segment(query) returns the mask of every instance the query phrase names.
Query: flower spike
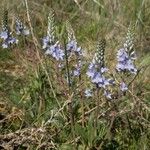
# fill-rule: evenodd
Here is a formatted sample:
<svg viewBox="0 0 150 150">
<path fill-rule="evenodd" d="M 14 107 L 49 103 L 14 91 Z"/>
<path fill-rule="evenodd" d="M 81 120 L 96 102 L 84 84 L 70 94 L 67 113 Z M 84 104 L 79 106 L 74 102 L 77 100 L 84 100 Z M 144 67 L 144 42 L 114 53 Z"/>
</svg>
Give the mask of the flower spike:
<svg viewBox="0 0 150 150">
<path fill-rule="evenodd" d="M 98 64 L 100 68 L 103 67 L 104 67 L 104 56 L 106 44 L 106 40 L 104 39 L 103 39 L 99 41 L 97 45 L 97 49 L 95 54 L 94 61 Z"/>
<path fill-rule="evenodd" d="M 51 10 L 49 13 L 48 18 L 48 22 L 47 35 L 49 37 L 49 41 L 50 43 L 54 43 L 55 39 L 55 25 L 54 14 L 54 10 Z"/>
<path fill-rule="evenodd" d="M 8 48 L 10 46 L 14 43 L 16 43 L 17 45 L 18 41 L 18 40 L 11 36 L 11 34 L 10 30 L 8 26 L 8 10 L 3 9 L 5 10 L 4 11 L 2 23 L 2 31 L 0 33 L 0 38 L 3 39 L 2 47 L 4 48 Z"/>
</svg>

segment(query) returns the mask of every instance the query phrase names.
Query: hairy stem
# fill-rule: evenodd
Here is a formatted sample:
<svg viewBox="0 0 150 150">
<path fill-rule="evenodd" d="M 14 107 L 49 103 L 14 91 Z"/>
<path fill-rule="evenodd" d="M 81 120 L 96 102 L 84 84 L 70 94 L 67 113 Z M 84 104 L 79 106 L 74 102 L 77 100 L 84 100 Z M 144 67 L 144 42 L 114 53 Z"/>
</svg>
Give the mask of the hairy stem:
<svg viewBox="0 0 150 150">
<path fill-rule="evenodd" d="M 69 91 L 69 95 L 71 95 L 71 80 L 69 67 L 68 56 L 66 46 L 66 42 L 64 37 L 64 46 L 65 52 L 66 66 L 67 78 Z M 71 98 L 69 100 L 70 101 L 68 105 L 69 111 L 70 120 L 71 124 L 72 138 L 75 139 L 74 123 L 74 117 L 73 113 L 72 102 L 73 98 L 72 98 L 74 96 L 71 96 Z"/>
</svg>

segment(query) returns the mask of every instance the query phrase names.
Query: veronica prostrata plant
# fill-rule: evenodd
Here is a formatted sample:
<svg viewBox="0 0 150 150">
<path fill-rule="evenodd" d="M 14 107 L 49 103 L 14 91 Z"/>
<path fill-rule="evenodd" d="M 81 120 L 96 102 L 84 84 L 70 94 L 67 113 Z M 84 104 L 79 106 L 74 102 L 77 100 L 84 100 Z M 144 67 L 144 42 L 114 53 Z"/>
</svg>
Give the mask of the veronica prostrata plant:
<svg viewBox="0 0 150 150">
<path fill-rule="evenodd" d="M 68 39 L 66 47 L 67 53 L 67 55 L 69 60 L 75 59 L 74 68 L 74 70 L 72 70 L 72 76 L 79 76 L 81 75 L 82 59 L 83 55 L 82 48 L 79 46 L 78 45 L 75 35 L 74 31 L 70 23 L 67 20 L 66 24 L 66 28 L 68 36 L 67 35 Z"/>
<path fill-rule="evenodd" d="M 56 40 L 55 33 L 55 24 L 54 15 L 54 11 L 51 10 L 48 16 L 48 23 L 47 34 L 43 39 L 43 44 L 42 48 L 45 49 L 45 54 L 47 55 L 51 55 L 53 58 L 57 60 L 57 61 L 65 59 L 64 58 L 64 52 L 61 48 L 61 44 L 60 46 L 59 41 Z"/>
<path fill-rule="evenodd" d="M 120 75 L 124 75 L 126 79 L 127 77 L 127 76 L 132 74 L 136 75 L 137 73 L 137 69 L 134 63 L 134 62 L 136 59 L 136 55 L 134 49 L 134 28 L 131 26 L 129 26 L 126 37 L 126 40 L 124 44 L 123 43 L 123 48 L 119 49 L 117 53 L 117 62 L 118 60 L 116 67 L 117 72 L 121 73 L 122 74 Z M 126 85 L 124 77 L 122 76 L 122 80 L 120 84 L 120 88 L 123 92 L 127 90 L 128 88 L 128 86 Z"/>
<path fill-rule="evenodd" d="M 3 48 L 7 48 L 11 46 L 13 44 L 17 44 L 18 42 L 18 40 L 10 35 L 12 34 L 9 27 L 8 26 L 8 10 L 4 10 L 4 12 L 2 22 L 2 31 L 0 33 L 0 37 L 3 41 L 2 46 Z"/>
<path fill-rule="evenodd" d="M 87 73 L 86 73 L 88 77 L 89 77 L 91 81 L 96 87 L 96 88 L 101 89 L 103 90 L 103 94 L 107 97 L 105 98 L 111 99 L 112 97 L 111 98 L 111 93 L 109 91 L 109 86 L 113 84 L 114 84 L 114 80 L 113 80 L 107 76 L 106 75 L 106 74 L 108 70 L 109 69 L 105 67 L 104 56 L 106 42 L 105 39 L 102 39 L 97 45 L 97 49 L 94 57 L 92 61 L 89 65 L 88 68 Z M 90 90 L 86 90 L 86 96 L 91 96 L 91 92 Z"/>
</svg>

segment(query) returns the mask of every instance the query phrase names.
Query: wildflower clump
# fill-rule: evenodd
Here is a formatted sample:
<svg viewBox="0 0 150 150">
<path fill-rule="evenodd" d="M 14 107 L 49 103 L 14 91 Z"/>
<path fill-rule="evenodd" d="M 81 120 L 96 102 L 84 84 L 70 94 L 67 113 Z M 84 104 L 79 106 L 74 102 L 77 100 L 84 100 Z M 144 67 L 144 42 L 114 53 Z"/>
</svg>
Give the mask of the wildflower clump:
<svg viewBox="0 0 150 150">
<path fill-rule="evenodd" d="M 64 52 L 61 48 L 61 44 L 60 46 L 59 41 L 56 41 L 55 38 L 55 29 L 54 16 L 54 12 L 52 11 L 50 11 L 48 18 L 48 22 L 47 37 L 46 35 L 43 39 L 43 44 L 42 48 L 45 49 L 45 53 L 46 55 L 50 55 L 55 59 L 58 61 L 59 60 L 63 60 L 64 58 Z"/>
<path fill-rule="evenodd" d="M 105 67 L 104 62 L 104 54 L 106 42 L 104 39 L 102 40 L 98 43 L 97 50 L 93 59 L 93 60 L 88 67 L 87 75 L 91 80 L 91 82 L 95 85 L 96 85 L 97 88 L 99 88 L 103 89 L 104 93 L 105 96 L 109 99 L 111 99 L 111 94 L 110 94 L 108 86 L 114 83 L 115 82 L 111 79 L 106 77 L 105 74 L 107 73 L 108 69 Z"/>
<path fill-rule="evenodd" d="M 117 53 L 117 62 L 116 69 L 118 72 L 122 72 L 125 77 L 127 77 L 127 75 L 134 74 L 136 75 L 137 73 L 137 69 L 134 63 L 134 62 L 136 59 L 136 55 L 134 49 L 134 36 L 133 27 L 130 26 L 128 29 L 127 35 L 126 36 L 126 40 L 124 44 L 123 43 L 123 48 L 119 49 Z M 124 92 L 128 90 L 128 86 L 126 82 L 125 84 L 125 81 L 121 81 L 120 86 L 121 91 Z"/>
<path fill-rule="evenodd" d="M 122 72 L 129 72 L 135 74 L 137 73 L 137 70 L 134 64 L 134 61 L 136 58 L 135 52 L 133 48 L 134 44 L 133 43 L 134 38 L 133 40 L 134 35 L 131 29 L 129 28 L 127 33 L 126 40 L 124 44 L 124 47 L 118 50 L 117 55 L 117 60 L 118 62 L 116 66 L 117 71 Z"/>
<path fill-rule="evenodd" d="M 2 46 L 3 48 L 7 48 L 11 46 L 13 44 L 17 44 L 18 42 L 18 40 L 10 35 L 13 33 L 11 33 L 9 28 L 8 25 L 8 11 L 6 10 L 4 10 L 4 14 L 2 22 L 2 31 L 0 33 L 0 37 L 3 41 Z"/>
</svg>

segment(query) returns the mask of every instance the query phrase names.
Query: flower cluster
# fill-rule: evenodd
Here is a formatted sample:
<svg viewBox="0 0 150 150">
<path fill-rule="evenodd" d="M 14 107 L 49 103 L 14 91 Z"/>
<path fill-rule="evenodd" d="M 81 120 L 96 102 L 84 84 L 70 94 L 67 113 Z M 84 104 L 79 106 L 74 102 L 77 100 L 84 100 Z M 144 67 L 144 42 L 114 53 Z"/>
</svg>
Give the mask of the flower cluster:
<svg viewBox="0 0 150 150">
<path fill-rule="evenodd" d="M 70 56 L 75 55 L 76 59 L 76 63 L 74 67 L 76 68 L 73 70 L 73 76 L 79 76 L 81 72 L 82 65 L 81 58 L 83 56 L 82 49 L 81 47 L 78 47 L 77 40 L 76 40 L 74 32 L 69 22 L 67 22 L 66 27 L 68 35 L 68 42 L 66 46 L 67 54 L 68 57 L 72 57 Z"/>
<path fill-rule="evenodd" d="M 80 59 L 78 62 L 78 64 L 76 64 L 72 74 L 74 76 L 79 76 L 81 73 L 82 63 Z"/>
<path fill-rule="evenodd" d="M 46 49 L 49 48 L 50 44 L 50 40 L 49 36 L 44 37 L 42 40 L 42 45 L 43 43 L 42 48 L 42 49 Z"/>
<path fill-rule="evenodd" d="M 67 54 L 70 55 L 72 55 L 70 54 L 74 52 L 77 57 L 80 56 L 82 56 L 82 48 L 77 46 L 77 44 L 76 40 L 70 40 L 69 42 L 68 40 L 67 47 Z"/>
<path fill-rule="evenodd" d="M 27 27 L 23 24 L 19 18 L 16 18 L 16 34 L 19 35 L 25 35 L 25 36 L 30 34 L 29 28 L 28 30 Z"/>
<path fill-rule="evenodd" d="M 81 47 L 78 47 L 77 44 L 76 40 L 70 40 L 69 42 L 68 40 L 67 47 L 67 55 L 70 56 L 74 54 L 75 54 L 77 62 L 76 60 L 76 63 L 74 67 L 76 68 L 73 70 L 73 76 L 79 76 L 81 72 L 82 65 L 81 58 L 82 54 L 82 50 Z"/>
<path fill-rule="evenodd" d="M 116 66 L 117 71 L 121 72 L 120 71 L 126 72 L 127 71 L 128 71 L 135 74 L 137 73 L 137 70 L 135 66 L 133 61 L 136 59 L 135 53 L 134 51 L 130 53 L 132 54 L 130 54 L 128 53 L 125 48 L 122 48 L 118 51 L 117 56 L 118 62 Z"/>
<path fill-rule="evenodd" d="M 47 36 L 44 37 L 42 41 L 43 41 L 43 44 L 42 48 L 46 50 L 45 53 L 46 55 L 50 55 L 57 60 L 57 61 L 62 60 L 64 59 L 64 55 L 65 55 L 63 50 L 62 50 L 58 40 L 56 43 L 55 40 L 55 35 L 54 37 L 55 32 L 54 17 L 54 12 L 52 11 L 50 11 L 48 18 L 48 23 Z"/>
<path fill-rule="evenodd" d="M 134 35 L 133 28 L 130 26 L 128 29 L 125 43 L 123 44 L 123 48 L 119 49 L 117 53 L 117 62 L 118 60 L 116 67 L 117 71 L 120 72 L 126 73 L 127 72 L 133 74 L 137 74 L 137 69 L 134 63 L 135 58 L 136 60 L 136 55 L 134 49 Z M 122 92 L 124 92 L 129 89 L 128 88 L 125 82 L 121 82 L 120 84 L 120 88 Z M 125 73 L 124 75 L 126 75 Z"/>
<path fill-rule="evenodd" d="M 104 75 L 108 70 L 107 68 L 103 67 L 98 67 L 100 66 L 94 63 L 90 63 L 90 65 L 89 65 L 87 73 L 86 73 L 91 80 L 91 82 L 97 86 L 97 88 L 101 88 L 104 89 L 104 95 L 108 98 L 110 99 L 110 95 L 111 95 L 109 92 L 108 88 L 107 87 L 112 84 L 114 84 L 114 81 L 111 79 L 104 76 L 106 75 Z"/>
<path fill-rule="evenodd" d="M 4 11 L 4 15 L 2 23 L 2 31 L 0 33 L 0 37 L 3 41 L 2 46 L 3 48 L 7 48 L 13 44 L 17 44 L 18 42 L 19 41 L 15 38 L 11 36 L 11 32 L 9 31 L 8 24 L 8 11 Z"/>
<path fill-rule="evenodd" d="M 105 44 L 105 40 L 103 40 L 98 44 L 98 48 L 97 51 L 93 60 L 90 64 L 88 68 L 88 69 L 87 73 L 86 73 L 91 80 L 92 83 L 96 85 L 97 88 L 102 88 L 104 91 L 104 95 L 109 99 L 111 99 L 111 95 L 108 89 L 108 86 L 115 83 L 114 82 L 112 79 L 106 77 L 105 74 L 108 70 L 105 66 L 104 68 L 104 56 Z"/>
<path fill-rule="evenodd" d="M 58 61 L 59 60 L 63 60 L 64 56 L 64 53 L 60 46 L 60 45 L 58 40 L 54 45 L 49 46 L 46 51 L 45 54 L 50 55 Z"/>
<path fill-rule="evenodd" d="M 129 26 L 127 33 L 126 40 L 124 44 L 123 43 L 124 47 L 118 50 L 117 55 L 118 62 L 116 66 L 116 68 L 119 72 L 121 71 L 125 72 L 128 71 L 128 72 L 136 74 L 137 72 L 137 70 L 134 64 L 134 59 L 135 61 L 136 57 L 133 47 L 134 49 L 134 34 L 133 27 L 135 26 L 131 27 L 133 26 Z"/>
<path fill-rule="evenodd" d="M 8 30 L 6 31 L 2 31 L 0 34 L 0 38 L 3 39 L 2 47 L 5 48 L 7 48 L 13 44 L 17 44 L 18 42 L 18 40 L 16 38 L 12 37 L 10 32 Z"/>
<path fill-rule="evenodd" d="M 124 92 L 128 90 L 128 89 L 127 85 L 123 82 L 120 84 L 120 88 L 122 92 Z"/>
</svg>

